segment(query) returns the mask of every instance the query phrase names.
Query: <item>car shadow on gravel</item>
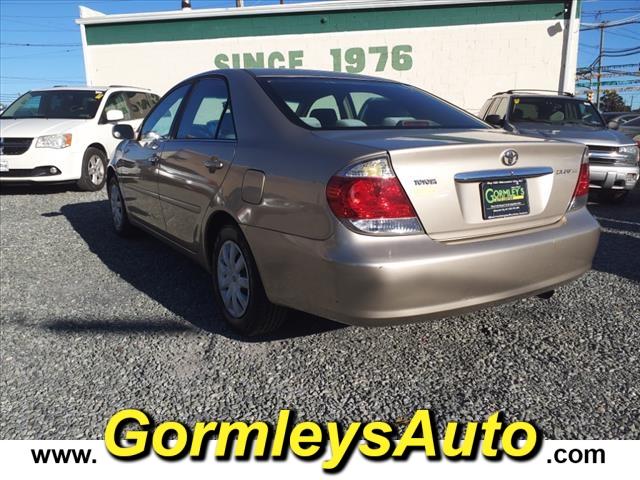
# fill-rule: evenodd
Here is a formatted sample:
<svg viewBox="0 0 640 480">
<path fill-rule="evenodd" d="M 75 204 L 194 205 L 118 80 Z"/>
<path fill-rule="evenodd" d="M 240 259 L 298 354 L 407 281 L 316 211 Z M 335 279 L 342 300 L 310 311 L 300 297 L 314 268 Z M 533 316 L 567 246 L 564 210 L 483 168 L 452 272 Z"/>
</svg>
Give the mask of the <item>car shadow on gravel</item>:
<svg viewBox="0 0 640 480">
<path fill-rule="evenodd" d="M 76 183 L 65 183 L 61 184 L 27 184 L 7 185 L 3 184 L 0 188 L 0 196 L 7 195 L 46 195 L 76 191 L 77 192 L 81 192 L 75 184 Z"/>
<path fill-rule="evenodd" d="M 273 334 L 248 338 L 240 336 L 227 327 L 217 311 L 211 290 L 211 281 L 208 273 L 198 265 L 155 238 L 143 233 L 127 239 L 117 236 L 113 230 L 107 200 L 64 205 L 60 211 L 75 230 L 104 265 L 134 287 L 147 295 L 175 314 L 201 329 L 237 340 L 253 342 L 264 342 L 317 334 L 345 327 L 344 326 L 315 316 L 291 310 L 288 320 L 284 326 Z M 128 323 L 105 321 L 68 322 L 62 321 L 49 323 L 47 328 L 67 331 L 97 330 L 130 332 L 133 327 Z M 138 325 L 139 330 L 152 329 L 159 323 L 151 321 L 148 325 Z"/>
<path fill-rule="evenodd" d="M 596 270 L 624 277 L 636 282 L 640 282 L 640 264 L 638 260 L 638 252 L 640 252 L 640 189 L 635 188 L 622 203 L 615 204 L 598 201 L 597 196 L 591 200 L 588 207 L 593 216 L 597 219 L 602 228 L 599 246 L 592 266 Z"/>
</svg>

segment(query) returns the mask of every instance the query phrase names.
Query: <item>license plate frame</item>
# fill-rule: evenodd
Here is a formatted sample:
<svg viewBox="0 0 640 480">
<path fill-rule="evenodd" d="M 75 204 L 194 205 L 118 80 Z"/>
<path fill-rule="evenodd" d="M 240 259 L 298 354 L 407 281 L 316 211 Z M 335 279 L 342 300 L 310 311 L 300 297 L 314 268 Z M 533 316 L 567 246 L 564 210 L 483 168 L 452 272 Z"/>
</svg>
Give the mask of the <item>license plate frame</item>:
<svg viewBox="0 0 640 480">
<path fill-rule="evenodd" d="M 485 181 L 480 183 L 480 192 L 483 220 L 489 220 L 519 216 L 528 215 L 530 211 L 529 198 L 526 179 L 511 179 L 507 180 L 497 180 Z"/>
</svg>

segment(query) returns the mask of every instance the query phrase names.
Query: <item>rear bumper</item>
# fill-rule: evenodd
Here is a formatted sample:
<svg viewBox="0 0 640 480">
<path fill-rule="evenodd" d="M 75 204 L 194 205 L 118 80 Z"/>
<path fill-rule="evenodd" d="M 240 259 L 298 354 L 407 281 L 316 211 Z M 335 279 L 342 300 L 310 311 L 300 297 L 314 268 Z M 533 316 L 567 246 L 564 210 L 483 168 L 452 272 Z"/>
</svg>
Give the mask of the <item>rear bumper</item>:
<svg viewBox="0 0 640 480">
<path fill-rule="evenodd" d="M 245 226 L 243 230 L 254 253 L 268 297 L 273 302 L 348 324 L 374 326 L 412 322 L 445 316 L 547 291 L 589 271 L 599 238 L 600 227 L 585 208 L 566 216 L 562 223 L 536 231 L 495 239 L 456 244 L 445 244 L 433 241 L 424 235 L 388 238 L 359 235 L 339 226 L 334 237 L 325 241 L 316 241 Z"/>
<path fill-rule="evenodd" d="M 589 167 L 590 169 L 590 188 L 599 189 L 632 190 L 636 185 L 639 175 L 639 166 L 600 165 L 591 163 Z"/>
</svg>

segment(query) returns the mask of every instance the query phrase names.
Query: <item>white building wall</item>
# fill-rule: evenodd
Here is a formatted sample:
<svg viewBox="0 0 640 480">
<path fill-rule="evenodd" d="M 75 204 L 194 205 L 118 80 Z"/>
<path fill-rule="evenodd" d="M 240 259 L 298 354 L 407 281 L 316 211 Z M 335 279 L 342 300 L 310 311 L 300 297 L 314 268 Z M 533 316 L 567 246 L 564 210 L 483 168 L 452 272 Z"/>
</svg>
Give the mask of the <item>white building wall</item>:
<svg viewBox="0 0 640 480">
<path fill-rule="evenodd" d="M 226 55 L 263 52 L 267 55 L 272 52 L 303 51 L 302 63 L 298 68 L 329 70 L 335 69 L 330 49 L 360 47 L 367 51 L 370 47 L 407 45 L 411 47 L 412 67 L 405 71 L 394 69 L 390 58 L 383 71 L 376 71 L 377 55 L 366 54 L 365 68 L 360 73 L 395 79 L 421 87 L 475 114 L 487 98 L 497 91 L 519 88 L 529 88 L 557 90 L 560 83 L 565 22 L 561 20 L 551 20 L 438 27 L 312 34 L 247 37 L 184 41 L 86 46 L 87 82 L 92 85 L 125 84 L 149 88 L 161 94 L 178 82 L 191 75 L 216 68 L 215 59 L 218 54 Z M 566 67 L 575 72 L 575 52 Z"/>
</svg>

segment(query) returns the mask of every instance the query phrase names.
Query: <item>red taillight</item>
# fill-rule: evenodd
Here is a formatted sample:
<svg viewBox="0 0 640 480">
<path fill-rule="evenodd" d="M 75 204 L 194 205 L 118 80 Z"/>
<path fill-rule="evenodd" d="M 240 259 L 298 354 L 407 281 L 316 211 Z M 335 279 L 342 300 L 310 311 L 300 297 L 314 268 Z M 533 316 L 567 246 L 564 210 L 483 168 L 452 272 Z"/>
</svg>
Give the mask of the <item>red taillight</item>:
<svg viewBox="0 0 640 480">
<path fill-rule="evenodd" d="M 415 212 L 400 183 L 396 177 L 388 178 L 366 177 L 349 177 L 335 176 L 330 179 L 327 188 L 327 199 L 332 211 L 338 218 L 354 220 L 363 219 L 383 219 L 416 217 Z"/>
<path fill-rule="evenodd" d="M 580 171 L 578 179 L 574 193 L 574 198 L 583 196 L 588 195 L 589 191 L 589 164 L 585 162 L 581 164 Z"/>
<path fill-rule="evenodd" d="M 335 175 L 329 180 L 326 190 L 326 196 L 330 208 L 337 218 L 350 228 L 360 233 L 375 235 L 406 235 L 423 233 L 422 228 L 412 204 L 392 168 L 388 158 L 378 158 L 355 164 Z"/>
</svg>

